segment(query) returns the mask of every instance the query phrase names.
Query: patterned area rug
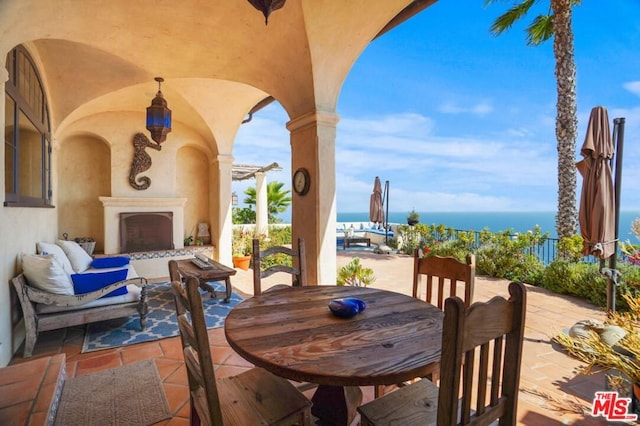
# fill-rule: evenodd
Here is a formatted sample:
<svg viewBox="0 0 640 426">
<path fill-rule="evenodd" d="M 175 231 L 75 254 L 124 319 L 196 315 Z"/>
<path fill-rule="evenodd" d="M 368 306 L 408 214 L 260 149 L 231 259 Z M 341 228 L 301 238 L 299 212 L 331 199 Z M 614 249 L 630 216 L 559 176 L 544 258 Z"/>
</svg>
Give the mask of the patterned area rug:
<svg viewBox="0 0 640 426">
<path fill-rule="evenodd" d="M 139 315 L 137 315 L 87 324 L 82 351 L 84 353 L 110 348 L 157 340 L 179 335 L 174 302 L 169 281 L 148 285 L 147 290 L 149 312 L 147 318 L 146 330 L 140 331 Z M 213 299 L 206 293 L 201 290 L 203 297 L 204 312 L 208 329 L 223 327 L 226 316 L 234 306 L 243 299 L 234 292 L 229 303 L 225 304 L 221 299 Z M 213 286 L 218 294 L 224 294 L 225 288 L 224 283 L 214 282 Z"/>
</svg>

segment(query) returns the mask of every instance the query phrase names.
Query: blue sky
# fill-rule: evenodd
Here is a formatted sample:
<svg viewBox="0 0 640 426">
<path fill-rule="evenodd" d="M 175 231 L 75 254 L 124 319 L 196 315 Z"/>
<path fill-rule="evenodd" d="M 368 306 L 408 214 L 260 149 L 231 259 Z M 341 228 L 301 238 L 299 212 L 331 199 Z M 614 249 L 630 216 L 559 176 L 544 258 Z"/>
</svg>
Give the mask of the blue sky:
<svg viewBox="0 0 640 426">
<path fill-rule="evenodd" d="M 354 65 L 342 88 L 337 109 L 340 119 L 337 129 L 336 150 L 337 212 L 367 212 L 375 175 L 390 182 L 390 211 L 518 211 L 555 211 L 557 207 L 557 159 L 555 131 L 556 95 L 552 39 L 538 47 L 527 47 L 524 29 L 533 16 L 499 37 L 490 34 L 489 29 L 493 21 L 510 6 L 512 2 L 497 2 L 485 9 L 483 0 L 467 2 L 440 0 L 418 15 L 371 43 Z M 578 137 L 576 144 L 576 161 L 582 158 L 579 153 L 591 108 L 600 105 L 607 107 L 612 128 L 615 117 L 626 117 L 621 210 L 640 210 L 640 0 L 617 0 L 613 2 L 586 0 L 574 9 L 573 20 L 577 69 Z M 286 113 L 277 103 L 255 114 L 251 123 L 241 126 L 233 152 L 236 163 L 266 165 L 276 161 L 283 167 L 282 171 L 268 173 L 268 179 L 282 182 L 290 189 L 290 147 Z M 242 202 L 244 189 L 255 181 L 235 182 L 233 187 Z"/>
</svg>

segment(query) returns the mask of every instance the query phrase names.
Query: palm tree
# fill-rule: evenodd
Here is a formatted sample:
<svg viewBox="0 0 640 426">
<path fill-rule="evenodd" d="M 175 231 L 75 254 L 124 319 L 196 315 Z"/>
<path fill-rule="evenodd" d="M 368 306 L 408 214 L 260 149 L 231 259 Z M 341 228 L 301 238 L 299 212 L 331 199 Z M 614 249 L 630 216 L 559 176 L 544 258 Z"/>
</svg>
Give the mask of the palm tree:
<svg viewBox="0 0 640 426">
<path fill-rule="evenodd" d="M 537 16 L 526 29 L 528 45 L 538 45 L 554 36 L 553 50 L 556 62 L 555 70 L 557 94 L 556 132 L 558 156 L 558 210 L 556 218 L 558 238 L 573 236 L 576 231 L 576 194 L 577 184 L 575 163 L 577 128 L 576 83 L 576 66 L 574 58 L 574 40 L 571 21 L 572 15 L 572 7 L 581 0 L 550 0 L 549 14 Z M 499 35 L 510 28 L 515 22 L 527 14 L 531 7 L 540 0 L 523 0 L 496 19 L 491 28 L 492 34 Z M 486 6 L 498 0 L 485 0 Z"/>
<path fill-rule="evenodd" d="M 277 223 L 281 221 L 276 215 L 285 212 L 291 204 L 292 200 L 290 196 L 292 190 L 282 190 L 284 183 L 275 181 L 267 182 L 267 195 L 269 222 L 272 223 Z M 245 190 L 246 199 L 244 199 L 244 204 L 256 206 L 256 191 L 255 187 L 250 187 Z"/>
</svg>

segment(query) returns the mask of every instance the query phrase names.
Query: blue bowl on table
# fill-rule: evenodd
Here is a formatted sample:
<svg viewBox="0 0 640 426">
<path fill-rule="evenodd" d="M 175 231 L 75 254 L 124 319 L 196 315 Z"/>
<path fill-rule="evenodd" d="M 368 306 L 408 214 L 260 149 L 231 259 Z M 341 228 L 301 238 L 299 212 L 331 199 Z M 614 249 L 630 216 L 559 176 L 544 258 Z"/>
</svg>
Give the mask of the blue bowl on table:
<svg viewBox="0 0 640 426">
<path fill-rule="evenodd" d="M 336 316 L 343 318 L 350 318 L 356 315 L 361 312 L 366 308 L 366 304 L 363 300 L 355 298 L 344 298 L 332 300 L 328 305 L 331 312 Z"/>
</svg>

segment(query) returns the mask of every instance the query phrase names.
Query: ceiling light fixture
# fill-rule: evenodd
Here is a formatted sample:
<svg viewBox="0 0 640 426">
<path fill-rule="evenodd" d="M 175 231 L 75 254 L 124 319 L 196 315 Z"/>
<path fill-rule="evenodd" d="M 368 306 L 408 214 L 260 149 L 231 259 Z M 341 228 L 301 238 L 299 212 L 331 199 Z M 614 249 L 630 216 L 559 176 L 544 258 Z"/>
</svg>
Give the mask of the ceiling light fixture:
<svg viewBox="0 0 640 426">
<path fill-rule="evenodd" d="M 161 84 L 164 80 L 161 76 L 154 79 L 158 82 L 158 91 L 150 106 L 146 110 L 146 128 L 150 131 L 151 137 L 155 142 L 159 144 L 165 141 L 168 133 L 171 132 L 171 111 L 167 106 L 167 102 L 164 98 L 160 88 Z"/>
<path fill-rule="evenodd" d="M 255 8 L 262 12 L 265 17 L 265 25 L 269 24 L 268 23 L 268 19 L 271 13 L 276 10 L 282 8 L 284 5 L 286 0 L 248 0 Z"/>
</svg>

